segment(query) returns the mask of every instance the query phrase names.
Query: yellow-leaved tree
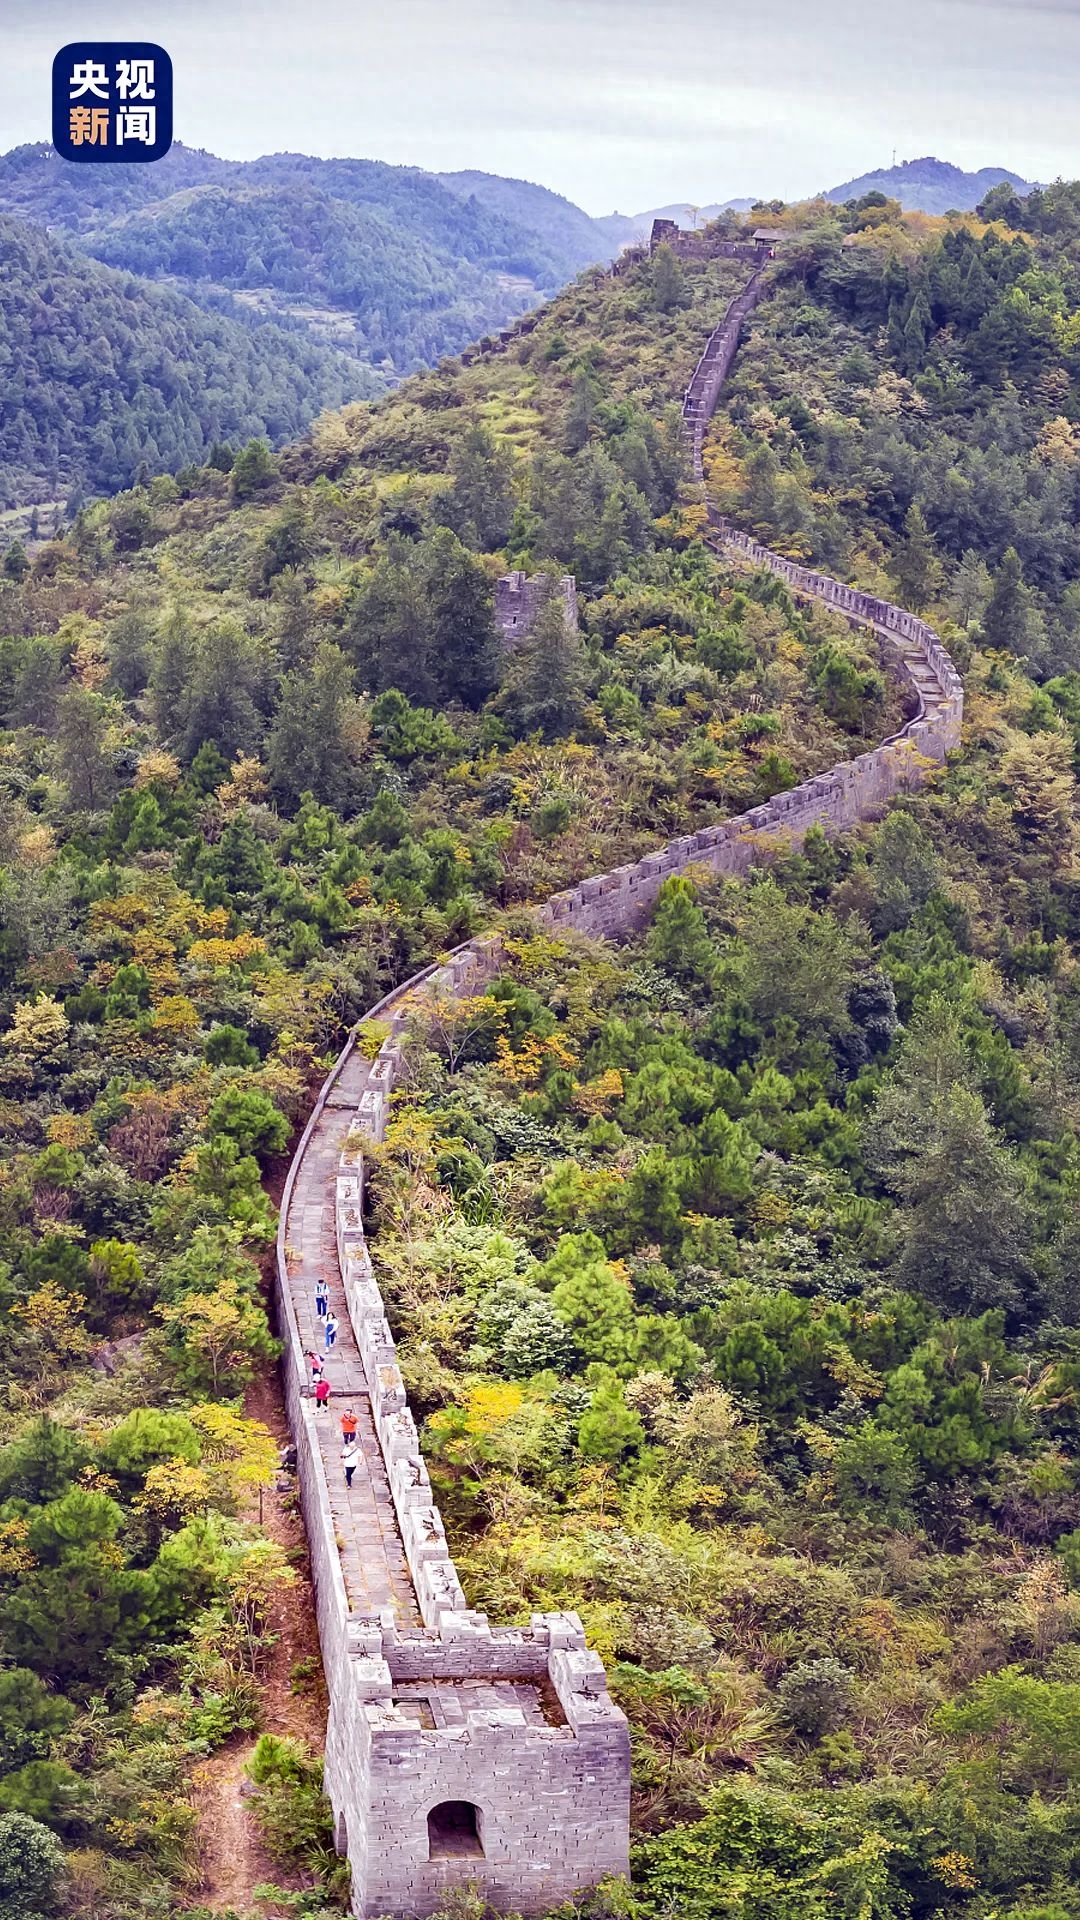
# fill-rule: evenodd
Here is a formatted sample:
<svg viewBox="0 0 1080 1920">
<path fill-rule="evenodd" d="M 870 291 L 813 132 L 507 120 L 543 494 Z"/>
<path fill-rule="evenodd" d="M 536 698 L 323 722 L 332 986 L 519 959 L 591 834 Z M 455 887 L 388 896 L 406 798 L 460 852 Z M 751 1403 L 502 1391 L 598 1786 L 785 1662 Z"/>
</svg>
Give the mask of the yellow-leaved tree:
<svg viewBox="0 0 1080 1920">
<path fill-rule="evenodd" d="M 220 1497 L 224 1492 L 239 1505 L 246 1493 L 271 1483 L 278 1463 L 278 1444 L 270 1430 L 260 1421 L 248 1419 L 228 1406 L 207 1402 L 192 1407 L 187 1415 L 200 1434 L 202 1443 L 201 1459 L 203 1467 L 211 1470 Z"/>
<path fill-rule="evenodd" d="M 55 1372 L 85 1359 L 91 1350 L 93 1342 L 82 1320 L 86 1302 L 82 1294 L 65 1292 L 51 1279 L 11 1309 L 12 1315 L 21 1325 L 25 1336 L 19 1343 L 21 1360 L 32 1381 L 31 1395 L 39 1402 L 47 1396 Z"/>
<path fill-rule="evenodd" d="M 0 1037 L 0 1047 L 12 1062 L 28 1066 L 45 1064 L 50 1058 L 57 1058 L 68 1037 L 70 1025 L 67 1015 L 58 1001 L 45 995 L 33 1000 L 16 1002 L 10 1026 Z"/>
<path fill-rule="evenodd" d="M 252 1378 L 257 1357 L 268 1357 L 275 1349 L 261 1307 L 233 1276 L 223 1276 L 211 1291 L 186 1294 L 179 1303 L 159 1305 L 155 1310 L 167 1330 L 169 1346 L 181 1376 L 191 1384 L 217 1394 L 226 1390 L 234 1392 Z"/>
</svg>

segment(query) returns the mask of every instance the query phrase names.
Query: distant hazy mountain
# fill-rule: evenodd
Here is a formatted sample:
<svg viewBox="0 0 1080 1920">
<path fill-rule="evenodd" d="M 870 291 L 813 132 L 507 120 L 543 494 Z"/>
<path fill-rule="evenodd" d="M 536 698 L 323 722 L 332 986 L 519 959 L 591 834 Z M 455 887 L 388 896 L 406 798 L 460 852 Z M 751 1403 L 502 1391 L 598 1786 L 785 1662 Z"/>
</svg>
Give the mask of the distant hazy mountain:
<svg viewBox="0 0 1080 1920">
<path fill-rule="evenodd" d="M 919 209 L 933 213 L 973 210 L 993 186 L 1006 180 L 1023 196 L 1031 191 L 1033 184 L 1005 167 L 988 167 L 970 173 L 950 163 L 929 157 L 874 171 L 828 190 L 824 197 L 838 204 L 876 190 L 899 200 L 906 209 Z M 592 225 L 602 230 L 614 251 L 647 237 L 655 217 L 675 219 L 683 228 L 701 224 L 725 211 L 749 212 L 757 202 L 750 196 L 697 207 L 685 202 L 652 208 L 629 216 L 617 213 L 593 220 Z"/>
<path fill-rule="evenodd" d="M 967 172 L 950 163 L 927 157 L 869 173 L 828 190 L 824 197 L 837 203 L 859 198 L 868 192 L 879 191 L 900 201 L 903 207 L 936 214 L 974 209 L 992 187 L 1007 181 L 1022 195 L 1029 193 L 1034 185 L 1004 167 L 987 167 L 974 172 Z"/>
</svg>

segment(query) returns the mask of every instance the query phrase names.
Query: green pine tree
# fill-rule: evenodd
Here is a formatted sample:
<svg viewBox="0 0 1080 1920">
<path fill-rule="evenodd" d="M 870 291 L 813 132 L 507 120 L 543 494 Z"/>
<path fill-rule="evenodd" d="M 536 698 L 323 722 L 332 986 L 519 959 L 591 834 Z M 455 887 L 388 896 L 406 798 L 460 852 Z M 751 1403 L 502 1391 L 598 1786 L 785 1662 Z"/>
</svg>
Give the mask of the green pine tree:
<svg viewBox="0 0 1080 1920">
<path fill-rule="evenodd" d="M 690 299 L 684 272 L 670 245 L 665 243 L 658 246 L 652 256 L 650 268 L 650 287 L 651 303 L 656 310 L 667 315 L 689 305 Z"/>
<path fill-rule="evenodd" d="M 3 571 L 4 577 L 18 584 L 24 579 L 29 571 L 30 563 L 22 542 L 16 538 L 9 545 L 3 559 Z"/>
<path fill-rule="evenodd" d="M 924 294 L 920 292 L 913 304 L 904 328 L 904 342 L 903 361 L 904 371 L 910 375 L 920 372 L 926 363 L 928 341 L 933 328 L 932 315 Z"/>
<path fill-rule="evenodd" d="M 1000 567 L 994 577 L 993 589 L 983 617 L 983 637 L 987 647 L 1006 650 L 1018 655 L 1026 652 L 1032 633 L 1034 607 L 1031 593 L 1024 583 L 1021 562 L 1016 549 L 1010 546 L 1005 553 Z"/>
<path fill-rule="evenodd" d="M 900 594 L 905 605 L 920 613 L 934 597 L 940 578 L 940 568 L 933 539 L 917 501 L 909 509 L 905 519 L 903 543 L 898 548 L 895 568 Z"/>
<path fill-rule="evenodd" d="M 646 943 L 648 957 L 678 980 L 706 981 L 714 970 L 716 956 L 693 885 L 686 877 L 675 875 L 666 880 L 661 887 Z"/>
<path fill-rule="evenodd" d="M 586 680 L 586 664 L 581 634 L 569 624 L 556 575 L 552 576 L 552 591 L 532 624 L 532 629 L 512 657 L 504 688 L 504 705 L 517 731 L 525 736 L 538 730 L 548 739 L 570 733 L 582 715 Z"/>
</svg>

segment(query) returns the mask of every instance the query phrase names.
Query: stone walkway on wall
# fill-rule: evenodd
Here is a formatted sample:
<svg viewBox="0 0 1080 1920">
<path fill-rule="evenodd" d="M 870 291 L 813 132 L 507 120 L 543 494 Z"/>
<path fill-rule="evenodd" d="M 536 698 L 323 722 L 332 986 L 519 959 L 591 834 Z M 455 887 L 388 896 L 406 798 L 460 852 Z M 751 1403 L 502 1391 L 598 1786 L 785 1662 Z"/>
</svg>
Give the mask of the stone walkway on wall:
<svg viewBox="0 0 1080 1920">
<path fill-rule="evenodd" d="M 349 1604 L 357 1615 L 391 1608 L 398 1628 L 411 1629 L 422 1625 L 371 1412 L 365 1375 L 346 1307 L 335 1243 L 335 1203 L 339 1156 L 369 1077 L 369 1063 L 355 1049 L 344 1062 L 297 1165 L 285 1228 L 286 1276 L 304 1347 L 323 1351 L 323 1324 L 315 1313 L 314 1290 L 320 1276 L 329 1284 L 332 1310 L 339 1322 L 337 1343 L 325 1361 L 332 1399 L 315 1420 Z M 760 272 L 732 302 L 725 319 L 708 342 L 685 398 L 684 413 L 697 478 L 703 482 L 702 446 L 720 384 L 735 349 L 741 324 L 761 296 Z M 942 691 L 922 644 L 866 617 L 901 658 L 924 711 Z M 736 564 L 775 564 L 790 576 L 791 566 L 756 546 L 745 555 L 710 507 L 713 543 Z M 595 933 L 608 931 L 603 921 L 592 924 L 587 903 L 619 874 L 584 883 L 575 894 L 557 897 L 570 903 L 565 922 Z M 346 1487 L 341 1459 L 341 1413 L 348 1407 L 356 1412 L 361 1453 L 351 1490 Z M 822 582 L 807 574 L 808 591 L 819 592 Z M 654 899 L 658 880 L 639 896 Z"/>
<path fill-rule="evenodd" d="M 414 1915 L 441 1909 L 454 1850 L 495 1906 L 537 1914 L 603 1876 L 626 1872 L 630 1770 L 628 1730 L 574 1614 L 539 1615 L 526 1631 L 491 1627 L 468 1607 L 446 1548 L 376 1294 L 358 1253 L 357 1312 L 374 1316 L 363 1331 L 386 1437 L 428 1625 L 423 1624 L 376 1434 L 363 1367 L 345 1304 L 335 1235 L 340 1155 L 366 1089 L 365 1116 L 379 1134 L 400 1063 L 400 1047 L 393 1029 L 374 1068 L 350 1042 L 324 1088 L 289 1175 L 278 1249 L 277 1290 L 295 1367 L 294 1337 L 322 1352 L 322 1325 L 315 1311 L 315 1283 L 325 1279 L 340 1333 L 325 1367 L 333 1398 L 323 1414 L 297 1417 L 296 1373 L 287 1382 L 316 1582 L 316 1601 L 332 1707 L 326 1778 L 339 1841 L 353 1863 L 356 1913 Z M 770 569 L 801 600 L 815 598 L 883 639 L 908 669 L 907 709 L 919 706 L 897 736 L 743 815 L 671 842 L 635 863 L 582 882 L 539 908 L 539 923 L 551 931 L 617 938 L 645 924 L 666 875 L 704 863 L 721 873 L 743 872 L 774 845 L 773 832 L 796 838 L 817 824 L 834 833 L 879 815 L 896 794 L 914 789 L 959 741 L 964 691 L 938 636 L 913 614 L 766 550 L 719 515 L 705 497 L 713 544 L 737 565 Z M 684 417 L 699 482 L 705 431 L 745 320 L 762 290 L 756 274 L 711 336 L 688 392 Z M 461 945 L 370 1010 L 380 1018 L 433 975 L 447 993 L 465 993 L 497 969 L 506 949 L 498 935 Z M 477 1828 L 430 1855 L 429 1812 L 476 1802 L 494 1843 L 480 1855 Z M 349 1265 L 361 1240 L 354 1168 L 341 1187 L 341 1231 Z M 343 1482 L 340 1417 L 349 1406 L 357 1415 L 361 1455 L 351 1490 Z M 382 1658 L 371 1652 L 377 1637 L 355 1632 L 356 1619 L 382 1613 Z M 352 1621 L 344 1620 L 334 1540 Z"/>
<path fill-rule="evenodd" d="M 305 1349 L 324 1352 L 323 1325 L 315 1311 L 314 1290 L 320 1275 L 329 1283 L 331 1308 L 340 1325 L 335 1346 L 326 1358 L 325 1374 L 333 1390 L 327 1407 L 316 1419 L 350 1608 L 362 1614 L 390 1606 L 401 1629 L 422 1625 L 371 1414 L 363 1367 L 347 1313 L 336 1248 L 334 1215 L 338 1159 L 368 1075 L 368 1062 L 356 1052 L 347 1061 L 329 1097 L 302 1158 L 289 1204 L 286 1228 L 286 1250 L 289 1285 Z M 346 1408 L 356 1412 L 361 1455 L 351 1489 L 345 1486 L 340 1418 Z"/>
</svg>

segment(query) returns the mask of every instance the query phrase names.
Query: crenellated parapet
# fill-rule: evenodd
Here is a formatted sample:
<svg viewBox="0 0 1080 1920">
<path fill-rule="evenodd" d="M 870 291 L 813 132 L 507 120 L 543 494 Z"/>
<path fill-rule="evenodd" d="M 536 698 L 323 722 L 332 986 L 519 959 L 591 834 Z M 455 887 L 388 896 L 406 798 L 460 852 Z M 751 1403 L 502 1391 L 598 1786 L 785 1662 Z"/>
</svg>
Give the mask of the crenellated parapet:
<svg viewBox="0 0 1080 1920">
<path fill-rule="evenodd" d="M 370 1061 L 351 1036 L 323 1087 L 293 1159 L 282 1200 L 276 1271 L 287 1407 L 294 1438 L 329 1701 L 325 1775 L 339 1847 L 351 1864 L 353 1909 L 358 1916 L 429 1915 L 454 1887 L 475 1881 L 495 1907 L 539 1914 L 628 1866 L 630 1767 L 628 1727 L 575 1613 L 533 1614 L 528 1627 L 499 1627 L 469 1605 L 447 1543 L 367 1244 L 363 1209 L 366 1166 L 385 1133 L 404 1062 L 404 1026 L 424 995 L 462 996 L 482 990 L 505 959 L 498 934 L 469 942 L 389 994 L 367 1016 L 386 1024 L 386 1038 Z M 892 738 L 739 816 L 681 837 L 639 860 L 552 897 L 537 913 L 548 930 L 617 937 L 643 925 L 667 876 L 702 869 L 736 876 L 820 826 L 835 834 L 876 816 L 899 794 L 916 789 L 959 743 L 964 694 L 948 654 L 930 627 L 907 612 L 763 548 L 710 509 L 710 539 L 734 562 L 776 573 L 796 596 L 817 599 L 880 636 L 907 688 L 910 717 Z M 765 290 L 759 269 L 711 336 L 685 396 L 684 421 L 697 480 L 702 483 L 702 441 L 744 325 Z M 330 1414 L 315 1412 L 308 1354 L 323 1336 L 312 1301 L 317 1278 L 327 1279 L 340 1330 L 326 1362 L 334 1394 Z M 343 1406 L 358 1416 L 361 1464 L 350 1487 L 344 1481 L 336 1419 Z"/>
</svg>

